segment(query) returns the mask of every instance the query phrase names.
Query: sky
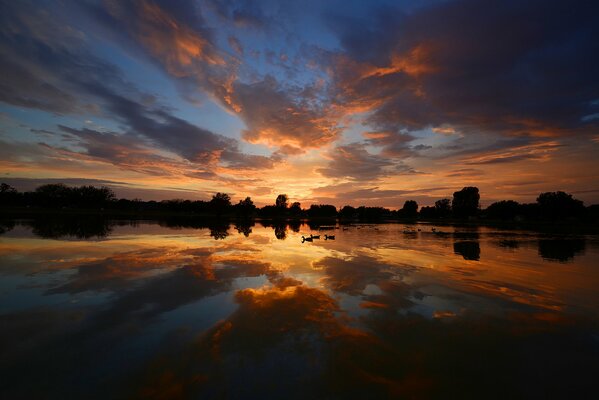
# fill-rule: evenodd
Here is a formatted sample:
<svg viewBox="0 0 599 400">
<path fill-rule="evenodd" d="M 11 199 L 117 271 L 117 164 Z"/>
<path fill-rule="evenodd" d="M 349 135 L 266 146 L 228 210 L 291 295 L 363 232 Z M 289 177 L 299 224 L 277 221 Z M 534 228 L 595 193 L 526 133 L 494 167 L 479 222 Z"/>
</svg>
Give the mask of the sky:
<svg viewBox="0 0 599 400">
<path fill-rule="evenodd" d="M 279 192 L 307 207 L 312 203 L 400 208 L 408 198 L 428 206 L 465 186 L 478 186 L 483 205 L 502 199 L 533 202 L 540 192 L 563 190 L 590 204 L 599 202 L 599 4 L 592 1 L 432 1 L 270 1 L 202 0 L 0 1 L 0 180 L 25 191 L 47 183 L 108 185 L 120 197 L 158 200 L 176 198 L 209 200 L 215 192 L 228 192 L 235 202 L 250 195 L 257 205 L 272 204 Z"/>
</svg>

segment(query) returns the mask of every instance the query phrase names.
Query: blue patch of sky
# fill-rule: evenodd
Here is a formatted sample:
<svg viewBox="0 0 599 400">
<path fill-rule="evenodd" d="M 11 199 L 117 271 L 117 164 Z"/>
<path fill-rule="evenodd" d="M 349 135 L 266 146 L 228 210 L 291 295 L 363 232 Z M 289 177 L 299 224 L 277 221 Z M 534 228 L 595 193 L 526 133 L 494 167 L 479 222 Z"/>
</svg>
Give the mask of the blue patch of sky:
<svg viewBox="0 0 599 400">
<path fill-rule="evenodd" d="M 156 96 L 160 102 L 172 108 L 174 115 L 204 129 L 233 138 L 239 138 L 244 125 L 236 116 L 228 112 L 213 100 L 198 89 L 197 94 L 193 97 L 200 102 L 190 102 L 182 96 L 176 85 L 176 79 L 172 77 L 160 67 L 156 65 L 149 60 L 126 52 L 119 46 L 104 40 L 99 40 L 94 52 L 96 55 L 116 65 L 121 69 L 127 80 L 147 93 Z"/>
<path fill-rule="evenodd" d="M 62 143 L 62 138 L 56 126 L 61 125 L 79 127 L 83 121 L 81 116 L 65 116 L 43 111 L 14 106 L 3 103 L 0 107 L 0 112 L 4 113 L 10 117 L 11 121 L 2 122 L 2 136 L 11 140 L 25 142 L 44 142 L 51 145 L 57 145 Z M 55 134 L 47 133 L 43 135 L 43 140 L 41 135 L 31 130 L 42 130 L 57 133 Z"/>
</svg>

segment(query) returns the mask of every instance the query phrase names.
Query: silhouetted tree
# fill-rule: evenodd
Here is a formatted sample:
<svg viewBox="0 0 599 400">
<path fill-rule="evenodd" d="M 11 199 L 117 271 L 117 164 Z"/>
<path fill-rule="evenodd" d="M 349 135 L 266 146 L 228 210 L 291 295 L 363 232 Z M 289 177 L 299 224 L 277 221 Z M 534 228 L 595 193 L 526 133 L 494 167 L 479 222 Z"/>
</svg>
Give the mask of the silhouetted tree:
<svg viewBox="0 0 599 400">
<path fill-rule="evenodd" d="M 537 219 L 541 217 L 540 212 L 540 207 L 538 203 L 529 203 L 525 204 L 521 204 L 519 208 L 520 215 L 524 218 L 528 220 L 532 220 Z"/>
<path fill-rule="evenodd" d="M 572 197 L 573 196 L 562 191 L 555 192 L 548 192 L 542 193 L 538 196 L 537 201 L 542 218 L 555 219 L 571 217 L 578 217 L 584 214 L 585 210 L 583 202 Z"/>
<path fill-rule="evenodd" d="M 283 210 L 287 208 L 288 204 L 288 196 L 285 194 L 279 194 L 276 199 L 275 204 L 275 206 L 279 209 Z"/>
<path fill-rule="evenodd" d="M 307 212 L 309 217 L 337 217 L 337 212 L 336 207 L 332 205 L 318 205 L 312 204 Z"/>
<path fill-rule="evenodd" d="M 371 207 L 359 206 L 356 211 L 360 220 L 369 221 L 376 221 L 388 218 L 392 216 L 391 210 L 381 207 Z"/>
<path fill-rule="evenodd" d="M 105 186 L 98 188 L 91 186 L 82 186 L 75 188 L 71 188 L 73 205 L 84 208 L 87 207 L 91 208 L 107 206 L 110 202 L 114 201 L 116 197 L 112 189 Z"/>
<path fill-rule="evenodd" d="M 479 199 L 480 201 L 479 189 L 476 187 L 465 187 L 461 190 L 453 193 L 452 209 L 454 216 L 459 217 L 464 217 L 473 216 L 477 214 L 479 207 Z"/>
<path fill-rule="evenodd" d="M 347 205 L 343 207 L 342 207 L 340 211 L 339 212 L 339 217 L 343 219 L 353 219 L 357 217 L 357 215 L 356 208 L 355 208 L 351 206 Z"/>
<path fill-rule="evenodd" d="M 187 200 L 177 199 L 173 199 L 169 200 L 164 200 L 160 202 L 160 207 L 170 211 L 179 212 L 186 212 L 190 211 L 191 201 Z"/>
<path fill-rule="evenodd" d="M 296 202 L 292 203 L 289 209 L 289 213 L 291 216 L 296 218 L 301 216 L 302 212 L 301 205 L 299 202 Z"/>
<path fill-rule="evenodd" d="M 61 183 L 57 184 L 48 184 L 40 186 L 35 189 L 35 199 L 36 205 L 55 207 L 62 207 L 69 206 L 70 204 L 73 193 L 72 189 Z"/>
<path fill-rule="evenodd" d="M 516 218 L 520 212 L 520 205 L 518 202 L 511 200 L 503 200 L 498 202 L 492 203 L 485 211 L 485 213 L 488 218 L 495 219 L 507 220 Z"/>
<path fill-rule="evenodd" d="M 212 196 L 210 203 L 211 207 L 214 212 L 219 215 L 224 213 L 230 208 L 231 204 L 230 196 L 228 194 L 219 192 Z"/>
<path fill-rule="evenodd" d="M 246 197 L 244 200 L 240 200 L 238 204 L 235 206 L 237 214 L 245 217 L 250 216 L 255 212 L 256 208 L 253 202 L 250 197 Z"/>
<path fill-rule="evenodd" d="M 266 205 L 259 210 L 259 215 L 263 218 L 270 218 L 277 217 L 279 214 L 279 209 L 274 205 Z"/>
<path fill-rule="evenodd" d="M 443 198 L 445 199 L 436 200 L 434 208 L 435 208 L 435 213 L 437 217 L 442 218 L 448 217 L 451 213 L 451 200 L 447 198 Z"/>
<path fill-rule="evenodd" d="M 599 204 L 595 204 L 587 207 L 587 217 L 589 221 L 599 223 Z"/>
<path fill-rule="evenodd" d="M 407 200 L 404 204 L 402 209 L 400 211 L 400 216 L 402 217 L 409 218 L 413 218 L 417 215 L 418 209 L 418 205 L 416 201 L 412 200 Z"/>
<path fill-rule="evenodd" d="M 432 218 L 436 218 L 437 216 L 436 208 L 431 206 L 424 206 L 420 208 L 419 214 L 421 218 L 428 218 L 428 219 Z"/>
<path fill-rule="evenodd" d="M 3 182 L 0 186 L 0 205 L 6 205 L 4 206 L 14 205 L 19 205 L 19 200 L 21 196 L 19 192 L 13 187 Z"/>
</svg>

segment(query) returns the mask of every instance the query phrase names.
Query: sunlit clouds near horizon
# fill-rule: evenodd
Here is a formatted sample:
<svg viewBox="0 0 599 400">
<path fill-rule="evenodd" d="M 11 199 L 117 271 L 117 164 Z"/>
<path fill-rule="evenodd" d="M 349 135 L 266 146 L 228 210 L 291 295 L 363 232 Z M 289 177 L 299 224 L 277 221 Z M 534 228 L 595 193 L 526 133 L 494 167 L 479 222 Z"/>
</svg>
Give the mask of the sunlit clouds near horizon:
<svg viewBox="0 0 599 400">
<path fill-rule="evenodd" d="M 479 186 L 483 204 L 502 199 L 533 201 L 540 192 L 563 190 L 590 204 L 599 202 L 599 43 L 598 4 L 586 1 L 225 1 L 209 0 L 187 1 L 55 1 L 0 1 L 0 180 L 26 191 L 44 183 L 109 185 L 120 197 L 162 200 L 173 198 L 208 199 L 217 191 L 230 193 L 234 202 L 249 195 L 258 205 L 271 204 L 280 192 L 305 206 L 314 203 L 373 205 L 397 208 L 410 198 L 425 206 L 466 186 Z"/>
</svg>

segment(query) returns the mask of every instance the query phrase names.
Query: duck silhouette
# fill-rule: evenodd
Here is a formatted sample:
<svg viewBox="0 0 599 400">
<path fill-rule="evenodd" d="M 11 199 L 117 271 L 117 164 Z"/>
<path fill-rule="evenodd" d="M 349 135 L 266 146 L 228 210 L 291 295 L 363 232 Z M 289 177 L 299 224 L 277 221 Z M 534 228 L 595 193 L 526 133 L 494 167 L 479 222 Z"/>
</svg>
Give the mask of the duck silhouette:
<svg viewBox="0 0 599 400">
<path fill-rule="evenodd" d="M 313 239 L 320 239 L 320 235 L 312 235 L 311 233 L 310 238 Z"/>
<path fill-rule="evenodd" d="M 335 235 L 326 235 L 325 233 L 325 240 L 335 240 Z"/>
<path fill-rule="evenodd" d="M 310 235 L 310 237 L 306 237 L 302 236 L 302 243 L 306 241 L 311 242 L 313 241 L 313 239 Z"/>
</svg>

